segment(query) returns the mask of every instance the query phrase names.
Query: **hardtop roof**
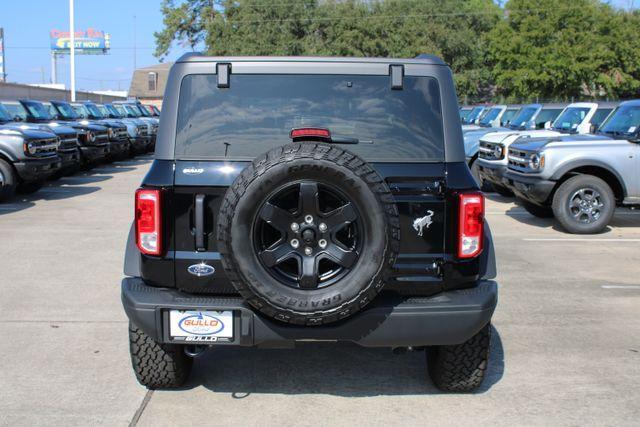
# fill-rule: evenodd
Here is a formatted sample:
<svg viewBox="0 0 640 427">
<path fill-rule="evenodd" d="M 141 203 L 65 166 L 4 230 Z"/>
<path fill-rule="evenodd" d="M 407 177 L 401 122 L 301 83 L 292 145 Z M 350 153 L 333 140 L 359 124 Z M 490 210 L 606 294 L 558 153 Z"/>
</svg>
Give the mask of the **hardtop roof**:
<svg viewBox="0 0 640 427">
<path fill-rule="evenodd" d="M 175 62 L 180 63 L 205 62 L 217 63 L 232 62 L 302 62 L 347 63 L 375 63 L 398 64 L 412 64 L 435 65 L 446 66 L 447 64 L 441 59 L 434 55 L 421 54 L 414 58 L 399 58 L 357 57 L 303 56 L 226 56 L 222 57 L 216 56 L 209 56 L 196 52 L 191 52 L 183 55 Z"/>
</svg>

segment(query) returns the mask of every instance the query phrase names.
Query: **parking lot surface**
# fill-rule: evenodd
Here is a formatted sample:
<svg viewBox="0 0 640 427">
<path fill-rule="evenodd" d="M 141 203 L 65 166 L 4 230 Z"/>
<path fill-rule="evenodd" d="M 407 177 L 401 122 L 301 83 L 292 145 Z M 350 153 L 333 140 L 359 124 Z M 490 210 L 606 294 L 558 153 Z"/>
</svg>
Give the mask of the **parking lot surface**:
<svg viewBox="0 0 640 427">
<path fill-rule="evenodd" d="M 495 315 L 489 376 L 480 392 L 468 395 L 442 394 L 427 379 L 423 351 L 395 355 L 385 349 L 364 349 L 356 346 L 307 343 L 294 350 L 214 349 L 196 360 L 190 384 L 182 390 L 150 392 L 137 384 L 129 362 L 126 318 L 119 302 L 123 252 L 133 212 L 133 193 L 150 165 L 150 157 L 98 167 L 90 172 L 59 180 L 37 193 L 0 205 L 0 396 L 0 423 L 8 425 L 130 424 L 163 425 L 203 423 L 221 425 L 319 425 L 461 423 L 488 424 L 637 424 L 640 414 L 640 213 L 620 209 L 606 233 L 594 236 L 568 235 L 557 228 L 552 220 L 534 218 L 511 200 L 489 194 L 486 212 L 494 235 L 499 271 L 500 301 Z"/>
</svg>

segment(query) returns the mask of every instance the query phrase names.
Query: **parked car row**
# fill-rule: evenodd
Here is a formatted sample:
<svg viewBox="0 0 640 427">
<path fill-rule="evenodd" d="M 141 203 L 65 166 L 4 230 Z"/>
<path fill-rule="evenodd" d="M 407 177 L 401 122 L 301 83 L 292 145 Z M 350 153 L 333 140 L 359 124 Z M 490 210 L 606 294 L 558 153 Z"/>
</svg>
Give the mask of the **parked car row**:
<svg viewBox="0 0 640 427">
<path fill-rule="evenodd" d="M 467 163 L 484 191 L 493 190 L 506 197 L 516 196 L 529 213 L 539 217 L 555 217 L 564 229 L 571 233 L 588 234 L 601 232 L 608 226 L 616 207 L 640 208 L 640 100 L 615 103 L 579 102 L 566 105 L 556 104 L 534 104 L 518 106 L 516 112 L 506 121 L 500 120 L 511 106 L 474 107 L 461 110 Z M 475 123 L 470 123 L 468 118 L 472 118 Z"/>
<path fill-rule="evenodd" d="M 145 106 L 137 101 L 128 101 L 100 104 L 88 101 L 70 103 L 65 101 L 0 100 L 0 202 L 8 200 L 18 191 L 25 193 L 35 192 L 44 184 L 45 180 L 71 174 L 80 169 L 86 170 L 101 162 L 131 157 L 153 150 L 159 122 L 159 111 L 156 107 Z"/>
</svg>

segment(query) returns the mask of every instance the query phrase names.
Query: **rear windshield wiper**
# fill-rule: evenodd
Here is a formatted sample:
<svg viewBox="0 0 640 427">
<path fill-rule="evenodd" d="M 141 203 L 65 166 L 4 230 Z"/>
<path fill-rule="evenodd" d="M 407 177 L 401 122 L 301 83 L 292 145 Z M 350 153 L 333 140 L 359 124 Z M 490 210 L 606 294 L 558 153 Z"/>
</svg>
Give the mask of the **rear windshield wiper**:
<svg viewBox="0 0 640 427">
<path fill-rule="evenodd" d="M 336 136 L 332 135 L 331 138 L 331 143 L 342 144 L 357 144 L 361 142 L 358 138 L 350 137 Z M 371 143 L 374 141 L 361 141 L 367 143 Z"/>
</svg>

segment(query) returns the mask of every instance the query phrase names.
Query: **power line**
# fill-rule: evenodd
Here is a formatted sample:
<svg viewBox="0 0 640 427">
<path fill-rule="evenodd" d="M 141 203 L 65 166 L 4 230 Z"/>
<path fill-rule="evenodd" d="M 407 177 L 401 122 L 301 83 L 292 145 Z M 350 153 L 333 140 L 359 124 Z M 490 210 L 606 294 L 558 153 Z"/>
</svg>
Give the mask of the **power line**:
<svg viewBox="0 0 640 427">
<path fill-rule="evenodd" d="M 5 49 L 29 49 L 50 50 L 50 47 L 42 46 L 5 46 Z M 133 49 L 155 50 L 155 48 L 153 47 L 141 47 L 137 46 L 139 47 L 112 47 L 107 50 L 135 50 Z"/>
<path fill-rule="evenodd" d="M 293 18 L 265 19 L 253 20 L 243 20 L 245 19 L 236 20 L 227 16 L 226 21 L 231 24 L 256 24 L 270 22 L 332 22 L 348 20 L 356 21 L 365 20 L 396 19 L 421 18 L 473 16 L 493 15 L 498 16 L 502 13 L 493 11 L 480 11 L 478 12 L 462 12 L 440 13 L 418 14 L 390 15 L 386 15 L 378 14 L 369 16 L 347 17 L 333 17 L 303 18 L 305 17 Z M 537 10 L 532 10 L 510 11 L 509 14 L 529 14 L 537 12 L 551 12 L 547 9 L 541 9 Z M 556 12 L 562 9 L 555 9 Z M 580 9 L 575 7 L 573 10 Z"/>
<path fill-rule="evenodd" d="M 103 81 L 110 82 L 115 82 L 128 81 L 132 79 L 130 78 L 115 79 L 105 78 L 99 78 L 81 77 L 77 77 L 75 78 L 88 81 L 92 81 L 103 82 Z"/>
</svg>

